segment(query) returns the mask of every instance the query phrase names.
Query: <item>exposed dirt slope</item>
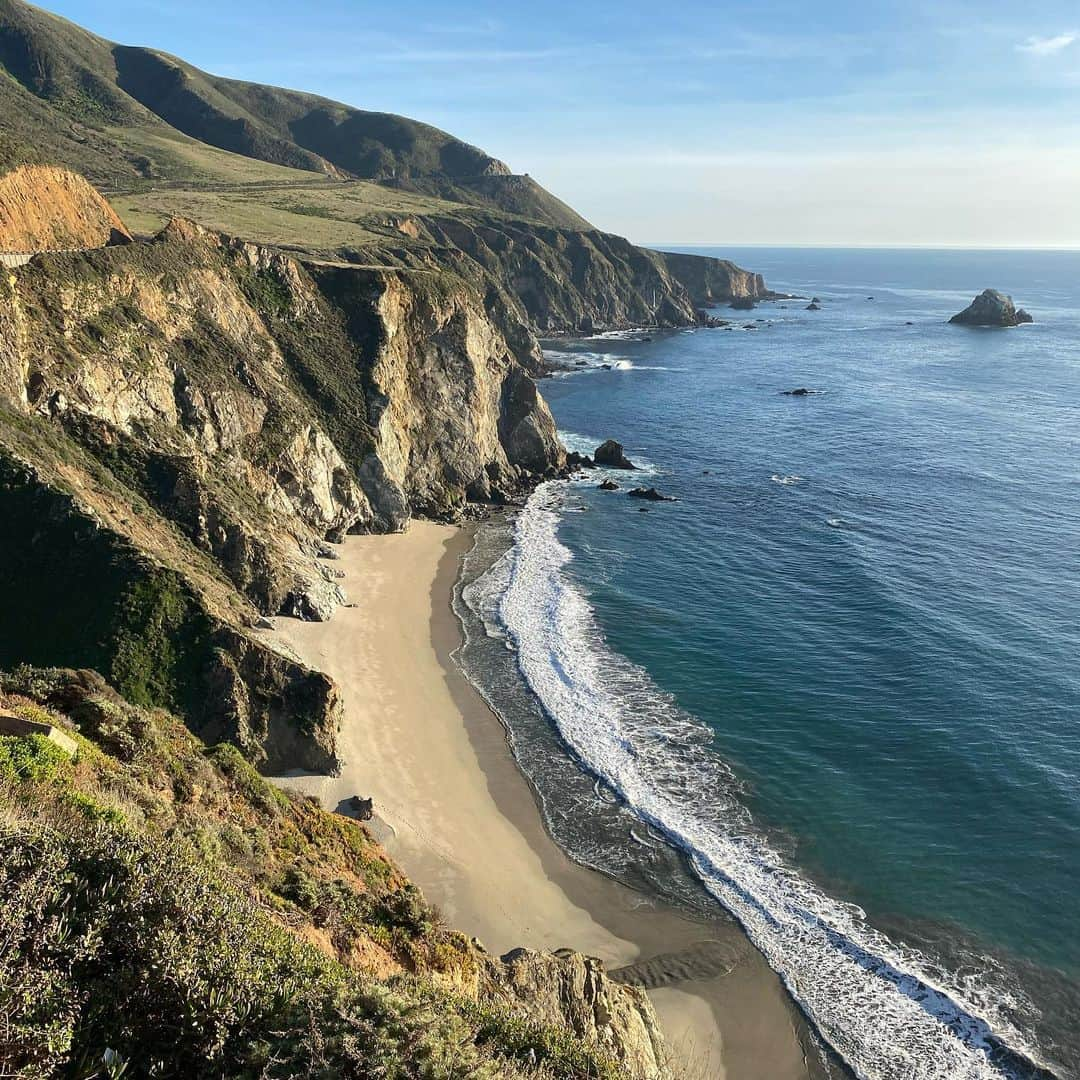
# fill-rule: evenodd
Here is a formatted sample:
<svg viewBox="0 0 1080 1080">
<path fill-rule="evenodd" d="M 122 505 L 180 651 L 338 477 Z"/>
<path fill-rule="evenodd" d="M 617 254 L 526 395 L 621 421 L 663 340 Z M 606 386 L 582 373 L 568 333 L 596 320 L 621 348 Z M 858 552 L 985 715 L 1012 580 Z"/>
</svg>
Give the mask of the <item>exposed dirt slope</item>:
<svg viewBox="0 0 1080 1080">
<path fill-rule="evenodd" d="M 106 200 L 79 174 L 58 167 L 26 165 L 15 169 L 0 178 L 0 251 L 36 252 L 49 250 L 88 249 L 103 247 L 111 243 L 131 241 L 130 234 Z"/>
</svg>

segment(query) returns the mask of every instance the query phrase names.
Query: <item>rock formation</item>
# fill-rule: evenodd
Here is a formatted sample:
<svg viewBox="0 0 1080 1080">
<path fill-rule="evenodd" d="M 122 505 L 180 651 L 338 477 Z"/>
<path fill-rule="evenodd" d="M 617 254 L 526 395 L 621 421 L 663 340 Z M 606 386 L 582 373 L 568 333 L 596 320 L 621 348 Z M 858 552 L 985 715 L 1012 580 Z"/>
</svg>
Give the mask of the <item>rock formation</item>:
<svg viewBox="0 0 1080 1080">
<path fill-rule="evenodd" d="M 677 501 L 672 497 L 663 495 L 656 487 L 640 487 L 632 489 L 628 492 L 629 497 L 649 501 L 656 502 L 663 501 L 672 502 Z"/>
<path fill-rule="evenodd" d="M 557 1025 L 594 1044 L 618 1063 L 623 1076 L 645 1080 L 669 1080 L 673 1075 L 657 1018 L 643 990 L 611 981 L 600 960 L 564 949 L 552 954 L 520 948 L 506 954 L 492 970 L 496 977 L 488 984 L 493 1000 L 528 1005 L 530 1015 L 540 1022 Z"/>
<path fill-rule="evenodd" d="M 1017 309 L 1011 297 L 992 289 L 985 289 L 966 309 L 950 318 L 949 323 L 983 327 L 1012 327 L 1020 324 L 1033 322 L 1032 316 L 1023 309 Z"/>
<path fill-rule="evenodd" d="M 625 456 L 623 445 L 614 440 L 609 439 L 596 449 L 593 456 L 596 465 L 623 470 L 633 470 L 637 467 Z"/>
</svg>

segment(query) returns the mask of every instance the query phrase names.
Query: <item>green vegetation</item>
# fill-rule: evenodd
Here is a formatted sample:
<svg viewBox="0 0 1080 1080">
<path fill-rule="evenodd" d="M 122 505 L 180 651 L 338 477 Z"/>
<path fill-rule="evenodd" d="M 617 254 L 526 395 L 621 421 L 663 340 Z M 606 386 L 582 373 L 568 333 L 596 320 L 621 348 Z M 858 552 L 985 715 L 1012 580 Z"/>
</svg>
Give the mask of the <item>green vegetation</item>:
<svg viewBox="0 0 1080 1080">
<path fill-rule="evenodd" d="M 30 781 L 39 783 L 54 780 L 70 768 L 70 757 L 66 752 L 43 735 L 34 734 L 27 736 L 0 736 L 0 782 Z"/>
<path fill-rule="evenodd" d="M 341 178 L 379 181 L 357 199 L 352 214 L 339 214 L 316 202 L 289 196 L 279 203 L 271 231 L 304 234 L 288 222 L 312 217 L 356 222 L 374 206 L 388 213 L 403 202 L 447 202 L 451 207 L 474 206 L 579 229 L 587 223 L 528 178 L 509 176 L 506 167 L 482 151 L 424 123 L 389 114 L 365 111 L 309 94 L 216 77 L 156 50 L 114 45 L 65 20 L 16 0 L 0 0 L 0 110 L 5 135 L 0 144 L 0 167 L 35 160 L 67 164 L 110 191 L 144 192 L 147 201 L 120 203 L 136 230 L 149 230 L 162 212 L 161 187 L 185 187 L 191 197 L 206 189 L 234 185 L 292 184 L 333 188 Z M 188 214 L 235 234 L 256 237 L 256 231 L 235 224 L 258 217 L 259 195 L 240 191 L 227 222 L 208 220 L 215 203 L 203 204 L 203 214 Z M 331 244 L 313 243 L 318 248 L 357 242 L 362 229 Z M 172 191 L 180 213 L 193 208 L 180 192 Z"/>
<path fill-rule="evenodd" d="M 45 712 L 55 724 L 82 731 L 77 761 L 53 759 L 41 740 L 0 739 L 0 1018 L 0 1073 L 25 1078 L 106 1076 L 391 1078 L 522 1077 L 615 1080 L 620 1073 L 592 1047 L 495 1004 L 445 986 L 476 986 L 485 960 L 465 938 L 447 931 L 416 889 L 404 881 L 363 827 L 268 787 L 231 746 L 207 750 L 169 713 L 132 706 L 91 674 L 24 668 L 0 677 L 0 706 Z"/>
<path fill-rule="evenodd" d="M 132 702 L 145 705 L 161 705 L 174 708 L 190 704 L 187 698 L 193 691 L 198 678 L 198 664 L 208 647 L 209 626 L 197 611 L 189 591 L 174 572 L 159 570 L 151 575 L 131 581 L 118 598 L 113 623 L 113 653 L 109 669 L 113 681 Z"/>
</svg>

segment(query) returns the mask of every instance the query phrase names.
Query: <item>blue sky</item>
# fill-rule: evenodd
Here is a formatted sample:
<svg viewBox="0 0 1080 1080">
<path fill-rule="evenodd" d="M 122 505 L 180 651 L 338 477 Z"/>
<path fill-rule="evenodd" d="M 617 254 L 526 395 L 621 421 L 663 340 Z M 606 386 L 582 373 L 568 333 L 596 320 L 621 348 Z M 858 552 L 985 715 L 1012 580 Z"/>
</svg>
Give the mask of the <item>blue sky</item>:
<svg viewBox="0 0 1080 1080">
<path fill-rule="evenodd" d="M 215 73 L 314 91 L 365 108 L 402 113 L 441 126 L 537 178 L 597 224 L 643 242 L 899 244 L 1080 247 L 1080 3 L 1046 0 L 1024 5 L 1000 3 L 755 0 L 751 3 L 443 3 L 409 0 L 382 3 L 173 0 L 46 0 L 45 6 L 115 41 L 160 47 Z"/>
</svg>

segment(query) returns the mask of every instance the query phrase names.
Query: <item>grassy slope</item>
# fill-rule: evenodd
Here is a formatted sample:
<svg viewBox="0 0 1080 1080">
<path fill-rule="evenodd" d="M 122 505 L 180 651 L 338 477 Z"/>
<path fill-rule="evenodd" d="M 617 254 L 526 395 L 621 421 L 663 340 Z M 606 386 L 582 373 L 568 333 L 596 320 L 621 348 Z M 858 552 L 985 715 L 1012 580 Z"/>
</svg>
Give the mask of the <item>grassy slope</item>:
<svg viewBox="0 0 1080 1080">
<path fill-rule="evenodd" d="M 576 228 L 585 224 L 579 216 L 527 178 L 509 176 L 506 167 L 483 152 L 431 126 L 391 114 L 368 112 L 301 92 L 219 78 L 155 50 L 114 45 L 69 22 L 17 0 L 0 0 L 0 123 L 0 165 L 38 158 L 72 166 L 108 190 L 127 190 L 165 183 L 200 188 L 209 185 L 296 181 L 328 175 L 414 184 L 453 202 L 505 209 L 519 216 Z"/>
<path fill-rule="evenodd" d="M 132 707 L 92 673 L 22 669 L 0 677 L 0 708 L 68 729 L 80 745 L 74 763 L 43 738 L 0 736 L 0 1004 L 0 1070 L 4 1075 L 334 1077 L 616 1077 L 613 1067 L 585 1044 L 476 997 L 485 960 L 472 943 L 448 930 L 362 827 L 268 786 L 231 746 L 205 747 L 168 713 Z"/>
</svg>

